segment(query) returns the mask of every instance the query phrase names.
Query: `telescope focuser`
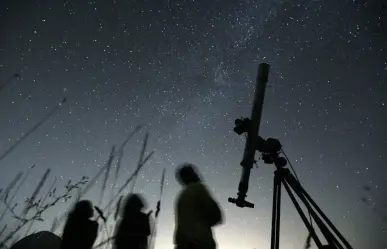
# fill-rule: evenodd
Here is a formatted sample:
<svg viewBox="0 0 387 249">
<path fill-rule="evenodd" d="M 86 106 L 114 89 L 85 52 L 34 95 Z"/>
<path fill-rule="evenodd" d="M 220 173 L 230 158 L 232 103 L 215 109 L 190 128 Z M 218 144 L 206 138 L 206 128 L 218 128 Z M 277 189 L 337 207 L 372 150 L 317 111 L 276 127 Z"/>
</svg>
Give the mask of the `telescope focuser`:
<svg viewBox="0 0 387 249">
<path fill-rule="evenodd" d="M 232 197 L 228 198 L 228 201 L 231 203 L 237 204 L 235 205 L 242 208 L 246 207 L 250 208 L 254 208 L 254 204 L 247 201 L 241 198 L 230 198 Z"/>
<path fill-rule="evenodd" d="M 254 204 L 245 200 L 247 191 L 248 189 L 248 185 L 247 185 L 242 182 L 240 182 L 238 188 L 238 197 L 236 198 L 231 198 L 233 197 L 228 198 L 228 202 L 236 204 L 239 207 L 243 208 L 246 207 L 250 208 L 254 208 Z"/>
</svg>

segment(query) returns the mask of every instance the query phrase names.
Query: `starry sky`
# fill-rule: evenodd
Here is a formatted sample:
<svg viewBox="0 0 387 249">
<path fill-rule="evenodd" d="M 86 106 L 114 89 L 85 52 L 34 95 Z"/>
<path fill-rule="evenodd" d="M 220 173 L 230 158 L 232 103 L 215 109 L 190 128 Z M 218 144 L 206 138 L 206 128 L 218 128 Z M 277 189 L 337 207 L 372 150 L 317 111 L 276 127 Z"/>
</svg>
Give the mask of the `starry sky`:
<svg viewBox="0 0 387 249">
<path fill-rule="evenodd" d="M 134 135 L 126 147 L 117 185 L 121 185 L 135 169 L 145 132 L 149 132 L 147 153 L 154 150 L 155 154 L 143 168 L 136 183 L 135 191 L 144 193 L 149 209 L 154 209 L 159 196 L 160 181 L 163 168 L 167 170 L 155 248 L 171 248 L 174 224 L 173 210 L 174 200 L 180 188 L 174 178 L 174 169 L 179 163 L 188 161 L 197 165 L 206 183 L 224 210 L 226 223 L 214 230 L 220 249 L 262 249 L 270 246 L 271 212 L 274 167 L 258 161 L 258 169 L 252 170 L 247 200 L 255 203 L 255 209 L 241 209 L 227 202 L 228 197 L 236 197 L 245 140 L 233 132 L 234 119 L 250 115 L 258 64 L 264 62 L 271 65 L 262 118 L 260 133 L 262 137 L 274 137 L 280 140 L 304 187 L 348 240 L 354 248 L 387 248 L 387 201 L 385 197 L 387 182 L 386 156 L 387 146 L 387 6 L 383 1 L 251 0 L 176 0 L 36 1 L 6 0 L 0 2 L 0 155 L 45 117 L 64 96 L 68 101 L 0 162 L 0 188 L 6 188 L 18 172 L 26 172 L 31 165 L 36 165 L 16 196 L 15 202 L 30 196 L 47 168 L 53 170 L 42 190 L 46 190 L 56 176 L 59 192 L 69 179 L 76 181 L 83 176 L 93 177 L 108 159 L 112 145 L 119 146 L 138 124 L 146 127 Z M 280 248 L 303 248 L 307 232 L 288 197 L 283 196 Z M 44 214 L 45 222 L 35 222 L 34 230 L 49 230 L 53 219 L 68 210 L 69 202 L 54 207 Z M 101 178 L 85 197 L 98 204 L 102 182 Z M 14 220 L 8 213 L 1 223 L 13 224 Z M 116 189 L 110 180 L 109 191 Z M 6 207 L 1 203 L 1 213 Z"/>
</svg>

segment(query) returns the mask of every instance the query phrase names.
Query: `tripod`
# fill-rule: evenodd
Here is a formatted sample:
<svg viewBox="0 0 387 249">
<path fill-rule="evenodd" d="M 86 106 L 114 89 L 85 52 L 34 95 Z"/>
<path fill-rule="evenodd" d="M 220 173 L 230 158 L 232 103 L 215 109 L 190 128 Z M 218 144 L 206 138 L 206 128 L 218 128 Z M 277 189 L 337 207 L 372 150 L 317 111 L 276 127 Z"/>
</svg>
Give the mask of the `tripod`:
<svg viewBox="0 0 387 249">
<path fill-rule="evenodd" d="M 271 249 L 279 249 L 280 227 L 281 190 L 283 184 L 289 196 L 308 230 L 316 245 L 320 249 L 353 249 L 347 241 L 309 195 L 299 182 L 291 173 L 289 169 L 277 166 L 277 170 L 275 172 L 274 180 L 273 199 L 272 220 L 271 243 Z M 309 222 L 305 214 L 301 208 L 294 195 L 293 192 L 297 195 L 307 208 L 311 216 L 329 244 L 324 246 L 312 226 L 311 222 Z M 325 221 L 338 238 L 336 238 L 323 221 Z M 319 214 L 322 218 L 322 219 L 317 215 Z M 341 240 L 342 244 L 340 244 L 339 240 Z"/>
</svg>

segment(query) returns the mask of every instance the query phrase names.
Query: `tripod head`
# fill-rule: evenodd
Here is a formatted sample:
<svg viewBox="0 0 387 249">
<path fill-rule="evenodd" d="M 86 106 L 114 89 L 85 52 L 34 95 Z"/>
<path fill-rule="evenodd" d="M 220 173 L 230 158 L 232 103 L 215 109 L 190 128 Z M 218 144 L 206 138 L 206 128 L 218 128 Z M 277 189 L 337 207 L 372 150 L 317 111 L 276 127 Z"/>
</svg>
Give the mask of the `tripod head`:
<svg viewBox="0 0 387 249">
<path fill-rule="evenodd" d="M 281 152 L 282 146 L 278 139 L 270 138 L 264 139 L 257 134 L 255 140 L 256 144 L 254 149 L 262 153 L 261 158 L 266 164 L 272 164 L 274 163 L 277 167 L 281 168 L 287 165 L 287 162 L 285 158 L 278 156 Z M 252 120 L 248 118 L 242 118 L 240 119 L 236 119 L 235 122 L 234 133 L 235 131 L 238 135 L 242 135 L 244 133 L 248 133 L 249 128 L 252 124 Z M 246 163 L 242 161 L 240 166 L 244 166 Z"/>
</svg>

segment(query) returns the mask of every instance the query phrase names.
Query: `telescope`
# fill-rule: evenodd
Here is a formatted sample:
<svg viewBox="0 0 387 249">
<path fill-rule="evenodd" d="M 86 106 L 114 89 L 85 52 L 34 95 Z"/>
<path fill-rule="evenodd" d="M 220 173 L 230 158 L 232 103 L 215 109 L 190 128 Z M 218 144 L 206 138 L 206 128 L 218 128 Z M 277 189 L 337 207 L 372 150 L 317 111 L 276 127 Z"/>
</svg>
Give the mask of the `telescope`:
<svg viewBox="0 0 387 249">
<path fill-rule="evenodd" d="M 289 163 L 285 158 L 280 155 L 283 153 L 281 142 L 274 138 L 269 138 L 265 139 L 259 136 L 259 129 L 261 120 L 265 91 L 270 67 L 266 62 L 259 65 L 256 83 L 256 87 L 251 115 L 251 118 L 241 118 L 235 120 L 234 132 L 240 135 L 247 134 L 246 142 L 242 162 L 241 160 L 242 171 L 236 198 L 228 198 L 229 202 L 233 203 L 242 208 L 246 207 L 250 208 L 254 208 L 254 204 L 246 200 L 249 184 L 250 172 L 255 162 L 255 153 L 258 151 L 261 155 L 262 161 L 266 164 L 275 166 L 274 179 L 272 215 L 271 249 L 279 249 L 280 227 L 281 189 L 284 186 L 291 200 L 298 212 L 309 233 L 307 243 L 312 238 L 318 249 L 352 249 L 352 247 L 301 185 L 297 178 L 293 176 L 289 169 L 285 166 Z M 324 237 L 328 244 L 324 244 L 317 235 L 312 222 L 312 218 Z M 310 222 L 297 200 L 296 195 L 305 206 L 310 217 Z"/>
</svg>

